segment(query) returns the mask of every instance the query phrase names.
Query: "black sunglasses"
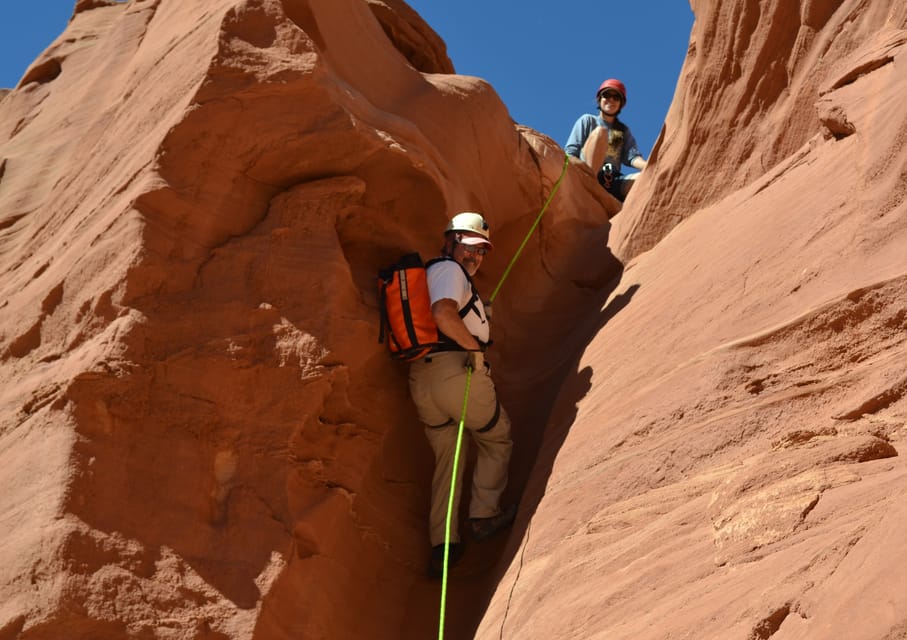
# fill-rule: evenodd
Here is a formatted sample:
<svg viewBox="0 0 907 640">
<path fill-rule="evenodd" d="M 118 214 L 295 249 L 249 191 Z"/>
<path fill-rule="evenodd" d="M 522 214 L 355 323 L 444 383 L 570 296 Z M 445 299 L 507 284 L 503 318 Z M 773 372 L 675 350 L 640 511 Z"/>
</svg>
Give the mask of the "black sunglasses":
<svg viewBox="0 0 907 640">
<path fill-rule="evenodd" d="M 611 99 L 621 101 L 623 97 L 619 93 L 611 91 L 607 91 L 600 94 L 600 99 L 604 98 L 605 99 Z"/>
</svg>

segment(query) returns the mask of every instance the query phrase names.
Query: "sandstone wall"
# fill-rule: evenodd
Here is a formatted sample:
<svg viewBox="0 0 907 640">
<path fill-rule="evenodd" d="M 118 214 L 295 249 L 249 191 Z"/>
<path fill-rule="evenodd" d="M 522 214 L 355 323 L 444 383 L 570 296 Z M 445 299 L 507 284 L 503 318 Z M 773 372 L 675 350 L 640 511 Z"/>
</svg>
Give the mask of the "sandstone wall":
<svg viewBox="0 0 907 640">
<path fill-rule="evenodd" d="M 555 407 L 510 546 L 511 560 L 476 637 L 649 639 L 690 638 L 891 640 L 907 634 L 903 545 L 905 476 L 907 268 L 907 120 L 901 104 L 907 92 L 907 11 L 900 2 L 692 2 L 696 18 L 686 60 L 661 139 L 642 178 L 614 223 L 610 246 L 625 266 L 620 283 L 607 302 L 606 321 L 579 357 Z"/>
<path fill-rule="evenodd" d="M 390 361 L 377 340 L 376 269 L 409 249 L 434 254 L 448 216 L 466 208 L 485 212 L 496 244 L 478 282 L 490 293 L 561 174 L 565 156 L 555 141 L 513 122 L 491 85 L 456 73 L 440 39 L 408 6 L 396 0 L 130 0 L 79 0 L 68 27 L 0 104 L 0 640 L 60 638 L 421 638 L 437 634 L 439 585 L 425 576 L 430 455 L 408 396 L 405 365 Z M 560 190 L 495 301 L 492 362 L 503 402 L 514 418 L 516 447 L 507 499 L 520 499 L 519 517 L 510 536 L 471 546 L 449 589 L 447 638 L 842 638 L 892 640 L 906 633 L 902 536 L 907 473 L 901 460 L 907 417 L 905 137 L 907 11 L 897 2 L 749 0 L 741 3 L 692 2 L 696 18 L 688 54 L 661 140 L 622 212 L 578 163 L 570 162 Z"/>
<path fill-rule="evenodd" d="M 70 25 L 0 104 L 2 303 L 0 307 L 2 496 L 0 637 L 152 637 L 185 638 L 422 637 L 437 630 L 438 583 L 427 579 L 427 509 L 431 456 L 407 394 L 405 365 L 390 361 L 378 339 L 375 271 L 408 250 L 436 253 L 447 218 L 463 208 L 484 211 L 493 226 L 500 258 L 490 259 L 480 284 L 488 294 L 562 172 L 563 153 L 551 140 L 514 124 L 493 89 L 481 79 L 454 75 L 442 42 L 407 5 L 395 2 L 258 0 L 187 3 L 165 0 L 78 3 Z M 542 388 L 531 405 L 513 407 L 526 435 L 515 474 L 526 475 L 556 390 L 549 359 L 534 358 L 536 340 L 557 341 L 570 326 L 523 324 L 563 295 L 570 315 L 602 298 L 587 282 L 608 281 L 620 267 L 614 259 L 588 269 L 587 258 L 607 251 L 600 231 L 617 204 L 599 191 L 590 175 L 573 168 L 508 285 L 523 296 L 502 295 L 496 308 L 501 336 L 509 334 L 497 364 L 523 357 L 523 372 Z M 457 592 L 461 635 L 475 626 L 485 601 Z M 479 590 L 496 556 L 489 551 L 474 579 Z M 576 244 L 586 229 L 595 231 L 579 251 Z"/>
</svg>

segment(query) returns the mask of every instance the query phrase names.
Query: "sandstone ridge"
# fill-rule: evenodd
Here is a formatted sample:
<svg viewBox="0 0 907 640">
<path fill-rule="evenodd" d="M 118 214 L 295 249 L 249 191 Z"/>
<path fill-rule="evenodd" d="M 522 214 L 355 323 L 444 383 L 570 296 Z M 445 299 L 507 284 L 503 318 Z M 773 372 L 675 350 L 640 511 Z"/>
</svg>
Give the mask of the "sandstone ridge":
<svg viewBox="0 0 907 640">
<path fill-rule="evenodd" d="M 437 634 L 439 584 L 425 576 L 426 522 L 431 456 L 407 394 L 405 365 L 391 361 L 377 340 L 376 270 L 410 249 L 432 255 L 447 217 L 465 208 L 487 213 L 497 246 L 477 284 L 492 291 L 565 167 L 563 150 L 549 137 L 514 123 L 493 88 L 480 78 L 457 75 L 440 37 L 401 0 L 217 0 L 210 2 L 78 0 L 68 26 L 0 103 L 0 640 L 167 638 L 193 639 L 422 638 Z M 495 346 L 490 356 L 502 397 L 518 428 L 509 497 L 521 502 L 510 536 L 471 546 L 448 591 L 448 638 L 845 638 L 892 640 L 907 634 L 903 546 L 907 401 L 906 145 L 907 11 L 900 3 L 817 0 L 721 3 L 694 0 L 695 26 L 676 94 L 651 163 L 622 210 L 575 161 L 495 302 Z"/>
</svg>

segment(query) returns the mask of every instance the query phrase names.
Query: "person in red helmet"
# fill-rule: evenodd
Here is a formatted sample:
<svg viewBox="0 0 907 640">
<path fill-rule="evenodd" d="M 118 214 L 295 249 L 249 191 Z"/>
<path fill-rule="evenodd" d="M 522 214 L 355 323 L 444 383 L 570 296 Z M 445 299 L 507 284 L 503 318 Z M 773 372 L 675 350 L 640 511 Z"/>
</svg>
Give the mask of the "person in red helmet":
<svg viewBox="0 0 907 640">
<path fill-rule="evenodd" d="M 602 82 L 596 94 L 599 115 L 584 114 L 575 123 L 565 146 L 566 153 L 581 159 L 596 172 L 599 182 L 620 201 L 624 200 L 638 173 L 623 174 L 621 167 L 626 165 L 642 171 L 647 165 L 647 160 L 643 157 L 629 128 L 617 117 L 627 102 L 626 88 L 621 81 L 611 78 Z"/>
</svg>

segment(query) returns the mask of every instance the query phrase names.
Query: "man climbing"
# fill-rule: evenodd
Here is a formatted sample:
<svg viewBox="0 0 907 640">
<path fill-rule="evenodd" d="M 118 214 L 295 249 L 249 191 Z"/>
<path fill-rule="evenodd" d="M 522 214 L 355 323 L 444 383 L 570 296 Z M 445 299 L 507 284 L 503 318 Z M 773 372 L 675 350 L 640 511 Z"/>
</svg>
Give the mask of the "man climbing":
<svg viewBox="0 0 907 640">
<path fill-rule="evenodd" d="M 463 410 L 468 366 L 472 370 L 464 426 L 477 448 L 469 508 L 469 526 L 474 539 L 479 542 L 513 523 L 516 512 L 515 504 L 502 510 L 499 502 L 506 486 L 512 446 L 509 417 L 498 402 L 488 363 L 484 362 L 484 350 L 491 338 L 485 307 L 472 282 L 487 252 L 492 249 L 488 225 L 481 214 L 465 211 L 453 217 L 445 231 L 441 259 L 428 262 L 427 275 L 432 314 L 442 336 L 442 346 L 411 365 L 409 379 L 411 394 L 435 457 L 429 522 L 431 545 L 430 569 L 433 575 L 440 575 L 443 567 L 448 501 L 460 420 Z M 458 529 L 458 510 L 465 456 L 461 450 L 452 515 L 448 563 L 451 567 L 461 558 L 464 548 Z"/>
<path fill-rule="evenodd" d="M 580 158 L 597 173 L 598 180 L 606 190 L 622 202 L 639 174 L 635 173 L 624 175 L 620 169 L 624 165 L 641 170 L 647 166 L 647 160 L 643 157 L 629 128 L 617 118 L 627 101 L 626 88 L 622 82 L 614 78 L 603 81 L 596 95 L 599 115 L 584 114 L 575 123 L 565 146 L 567 154 Z"/>
</svg>

